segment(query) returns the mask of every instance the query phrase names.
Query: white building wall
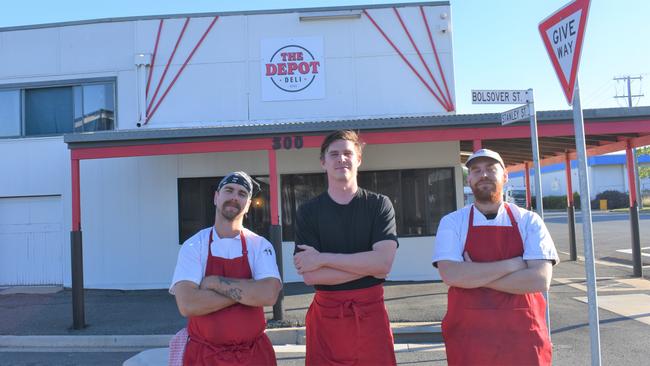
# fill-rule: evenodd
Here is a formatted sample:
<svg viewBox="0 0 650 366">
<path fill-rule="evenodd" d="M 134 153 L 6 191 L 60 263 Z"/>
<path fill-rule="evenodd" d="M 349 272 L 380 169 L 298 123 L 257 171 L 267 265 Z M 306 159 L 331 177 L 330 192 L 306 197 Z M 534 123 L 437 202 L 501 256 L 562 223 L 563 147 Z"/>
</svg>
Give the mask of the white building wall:
<svg viewBox="0 0 650 366">
<path fill-rule="evenodd" d="M 566 195 L 567 191 L 566 182 L 566 174 L 564 170 L 560 170 L 558 171 L 550 172 L 542 174 L 542 191 L 545 196 L 559 196 Z M 572 187 L 577 191 L 578 187 L 576 183 L 576 187 Z M 572 180 L 574 179 L 572 176 Z"/>
<path fill-rule="evenodd" d="M 595 194 L 608 190 L 614 190 L 624 192 L 628 190 L 627 188 L 626 169 L 625 165 L 597 165 L 592 167 L 591 172 L 591 183 Z"/>
<path fill-rule="evenodd" d="M 629 184 L 627 174 L 627 166 L 623 164 L 598 164 L 596 165 L 588 166 L 588 173 L 591 199 L 595 199 L 597 194 L 607 190 L 613 190 L 621 192 L 628 192 L 629 188 Z M 542 189 L 544 196 L 557 196 L 566 195 L 566 174 L 564 169 L 555 171 L 542 173 Z M 571 169 L 572 179 L 572 188 L 573 192 L 580 192 L 579 177 L 579 173 L 577 168 Z M 510 177 L 507 185 L 521 187 L 525 186 L 524 176 L 518 176 L 516 177 Z M 641 179 L 641 188 L 650 189 L 650 179 Z M 531 177 L 531 188 L 534 196 L 533 175 Z"/>
<path fill-rule="evenodd" d="M 59 285 L 63 283 L 64 235 L 61 195 L 52 196 L 21 197 L 13 198 L 0 198 L 0 285 Z"/>
<path fill-rule="evenodd" d="M 24 140 L 14 139 L 0 140 L 0 170 L 4 172 L 0 177 L 0 268 L 0 285 L 55 284 L 60 285 L 69 274 L 69 259 L 70 203 L 70 174 L 69 153 L 62 142 L 62 137 L 48 137 Z"/>
</svg>

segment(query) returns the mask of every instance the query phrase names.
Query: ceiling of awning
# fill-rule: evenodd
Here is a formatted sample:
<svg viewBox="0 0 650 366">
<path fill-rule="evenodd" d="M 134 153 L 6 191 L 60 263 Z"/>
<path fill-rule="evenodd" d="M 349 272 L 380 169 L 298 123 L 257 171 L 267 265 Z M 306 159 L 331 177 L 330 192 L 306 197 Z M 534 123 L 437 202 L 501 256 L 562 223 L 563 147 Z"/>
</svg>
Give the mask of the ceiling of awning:
<svg viewBox="0 0 650 366">
<path fill-rule="evenodd" d="M 513 138 L 511 139 L 487 140 L 482 140 L 482 147 L 499 152 L 507 166 L 509 166 L 521 164 L 525 162 L 529 162 L 533 160 L 531 138 Z M 574 136 L 558 136 L 556 137 L 542 137 L 538 138 L 539 158 L 540 160 L 557 156 L 566 152 L 571 152 L 576 150 L 576 142 Z M 625 139 L 643 136 L 643 134 L 635 133 L 622 133 L 620 134 L 611 134 L 589 135 L 585 136 L 585 144 L 587 149 L 621 141 Z M 460 141 L 461 157 L 461 161 L 464 163 L 473 149 L 473 141 Z"/>
</svg>

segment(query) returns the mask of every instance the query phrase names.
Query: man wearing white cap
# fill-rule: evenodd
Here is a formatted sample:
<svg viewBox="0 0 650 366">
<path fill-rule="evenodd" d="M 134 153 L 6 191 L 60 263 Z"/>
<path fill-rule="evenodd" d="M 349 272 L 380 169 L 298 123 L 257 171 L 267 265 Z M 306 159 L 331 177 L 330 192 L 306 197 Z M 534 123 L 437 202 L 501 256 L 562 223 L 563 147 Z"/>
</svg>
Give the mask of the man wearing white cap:
<svg viewBox="0 0 650 366">
<path fill-rule="evenodd" d="M 541 292 L 547 291 L 550 285 L 553 265 L 559 262 L 553 241 L 542 219 L 535 213 L 503 202 L 503 187 L 508 178 L 504 163 L 500 155 L 492 150 L 482 149 L 475 152 L 468 158 L 466 165 L 469 170 L 467 181 L 475 197 L 475 203 L 447 215 L 441 220 L 436 237 L 432 264 L 439 269 L 442 280 L 450 287 L 448 293 L 448 309 L 442 323 L 442 331 L 449 365 L 551 365 L 552 351 L 545 318 L 545 300 Z"/>
<path fill-rule="evenodd" d="M 181 340 L 182 346 L 186 342 L 185 350 L 180 352 L 183 365 L 276 365 L 276 360 L 271 342 L 264 332 L 266 324 L 263 306 L 273 306 L 282 287 L 273 248 L 269 241 L 243 227 L 243 219 L 249 208 L 254 190 L 260 186 L 244 172 L 233 172 L 221 180 L 213 197 L 216 210 L 214 225 L 200 231 L 185 242 L 181 248 L 170 291 L 175 296 L 179 310 L 183 316 L 188 317 L 187 336 Z M 169 360 L 180 360 L 180 355 L 172 352 Z"/>
</svg>

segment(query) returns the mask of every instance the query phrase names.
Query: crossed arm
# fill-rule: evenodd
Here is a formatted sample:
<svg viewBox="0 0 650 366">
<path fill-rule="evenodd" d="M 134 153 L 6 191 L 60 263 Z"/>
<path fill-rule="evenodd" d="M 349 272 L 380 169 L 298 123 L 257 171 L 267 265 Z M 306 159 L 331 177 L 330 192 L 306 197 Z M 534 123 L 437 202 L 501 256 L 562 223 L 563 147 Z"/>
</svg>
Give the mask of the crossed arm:
<svg viewBox="0 0 650 366">
<path fill-rule="evenodd" d="M 305 283 L 309 285 L 336 285 L 368 276 L 379 278 L 385 278 L 391 269 L 398 244 L 393 240 L 383 240 L 373 244 L 372 250 L 364 252 L 348 254 L 326 253 L 321 253 L 311 246 L 305 245 L 297 245 L 302 251 L 294 255 L 294 264 L 299 274 L 303 276 Z"/>
<path fill-rule="evenodd" d="M 529 260 L 525 261 L 520 257 L 492 262 L 473 262 L 467 253 L 464 253 L 465 262 L 459 262 L 444 260 L 438 262 L 438 268 L 442 279 L 447 285 L 462 288 L 472 288 L 485 287 L 513 294 L 521 294 L 549 290 L 552 274 L 552 266 L 549 260 Z"/>
<path fill-rule="evenodd" d="M 222 309 L 237 303 L 252 306 L 270 306 L 274 304 L 281 289 L 281 283 L 278 279 L 271 277 L 258 280 L 248 279 L 237 279 L 218 276 L 208 276 L 203 279 L 200 286 L 190 281 L 180 281 L 174 286 L 176 301 L 180 312 L 184 317 L 205 315 Z"/>
</svg>

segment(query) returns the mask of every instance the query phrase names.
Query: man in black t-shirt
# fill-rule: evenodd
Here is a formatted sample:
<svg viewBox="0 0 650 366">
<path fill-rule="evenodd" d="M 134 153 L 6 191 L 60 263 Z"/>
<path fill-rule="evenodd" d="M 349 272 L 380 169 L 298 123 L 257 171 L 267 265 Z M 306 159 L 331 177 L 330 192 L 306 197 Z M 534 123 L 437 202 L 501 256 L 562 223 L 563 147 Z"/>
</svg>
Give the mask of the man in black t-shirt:
<svg viewBox="0 0 650 366">
<path fill-rule="evenodd" d="M 393 339 L 383 297 L 383 283 L 392 266 L 397 247 L 395 216 L 391 201 L 385 196 L 362 189 L 357 184 L 357 172 L 362 156 L 362 143 L 354 131 L 336 131 L 326 137 L 321 146 L 321 165 L 327 172 L 328 190 L 301 206 L 297 212 L 294 264 L 299 274 L 303 276 L 305 283 L 316 287 L 316 294 L 306 317 L 307 338 L 306 365 L 344 364 L 351 363 L 358 365 L 392 365 L 396 363 L 393 347 Z"/>
</svg>

